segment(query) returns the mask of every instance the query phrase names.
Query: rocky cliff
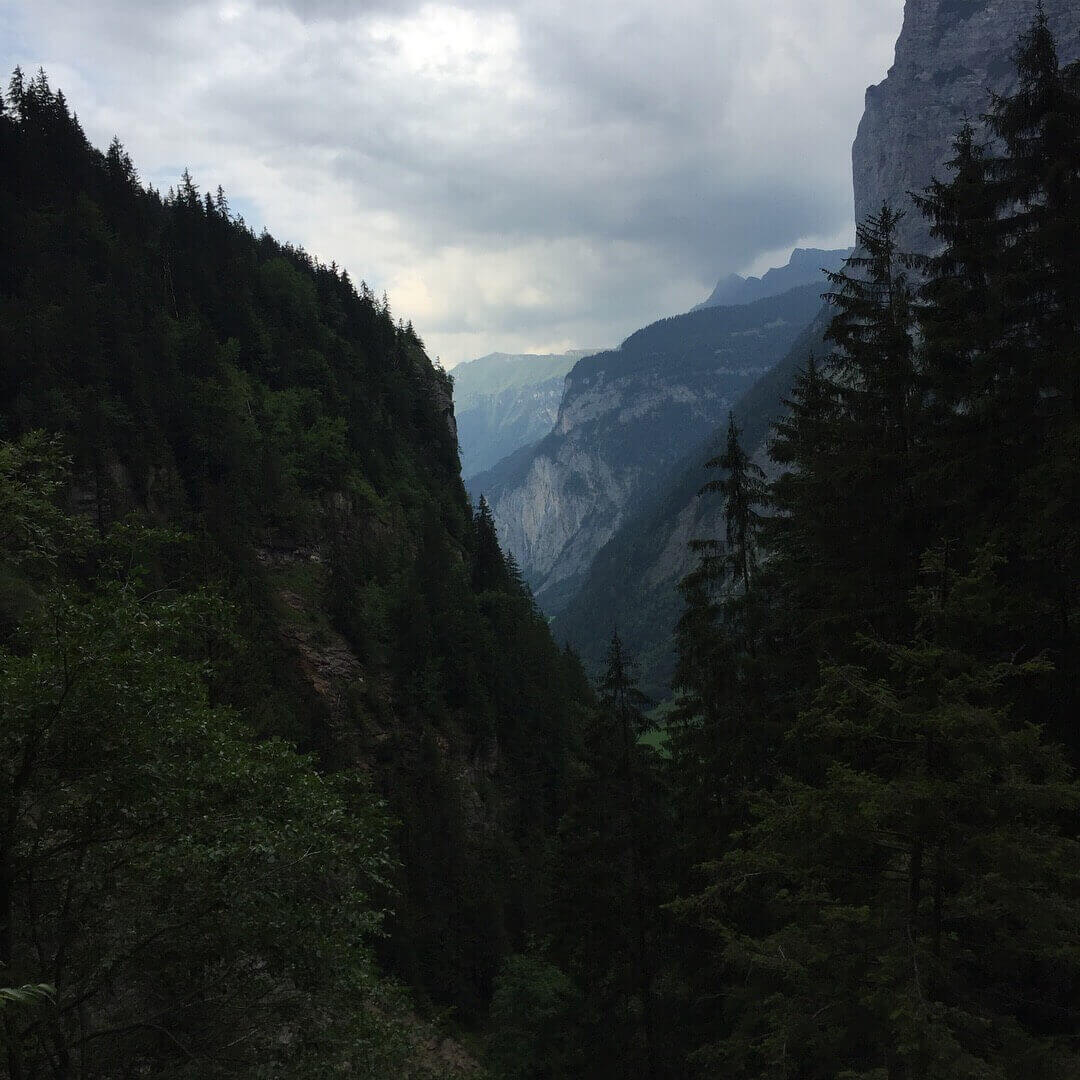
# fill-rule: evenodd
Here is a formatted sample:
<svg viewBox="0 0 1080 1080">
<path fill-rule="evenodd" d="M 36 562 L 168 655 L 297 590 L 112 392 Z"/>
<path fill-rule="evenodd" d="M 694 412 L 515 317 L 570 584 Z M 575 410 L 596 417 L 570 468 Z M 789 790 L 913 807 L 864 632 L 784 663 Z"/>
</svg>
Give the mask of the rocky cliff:
<svg viewBox="0 0 1080 1080">
<path fill-rule="evenodd" d="M 674 668 L 674 631 L 683 606 L 677 583 L 694 567 L 698 556 L 688 547 L 692 540 L 723 535 L 723 500 L 699 493 L 709 477 L 703 463 L 722 452 L 727 426 L 722 424 L 666 469 L 648 495 L 635 501 L 608 543 L 595 555 L 579 587 L 551 624 L 557 639 L 572 643 L 591 672 L 600 671 L 611 630 L 615 626 L 637 663 L 643 689 L 657 702 L 668 696 Z M 754 448 L 755 459 L 770 475 L 774 469 L 764 447 L 769 429 L 783 411 L 783 401 L 808 353 L 823 354 L 827 312 L 822 310 L 797 338 L 781 361 L 753 384 L 733 407 L 746 446 Z"/>
<path fill-rule="evenodd" d="M 453 368 L 454 394 L 462 475 L 466 479 L 493 467 L 500 461 L 525 446 L 535 444 L 552 430 L 557 417 L 566 375 L 578 360 L 597 350 L 573 350 L 559 354 L 516 354 L 494 353 Z"/>
<path fill-rule="evenodd" d="M 784 354 L 819 309 L 821 285 L 813 284 L 747 305 L 707 309 L 658 322 L 630 336 L 619 349 L 583 359 L 570 371 L 554 431 L 537 446 L 514 456 L 469 481 L 473 495 L 484 494 L 491 505 L 502 542 L 517 559 L 545 611 L 556 613 L 579 587 L 594 556 L 666 471 L 724 420 L 730 407 Z"/>
<path fill-rule="evenodd" d="M 952 139 L 965 117 L 975 122 L 986 112 L 991 92 L 1008 92 L 1016 81 L 1011 56 L 1020 34 L 1031 25 L 1037 6 L 1036 0 L 906 0 L 903 26 L 897 44 L 894 64 L 883 82 L 867 90 L 865 112 L 852 150 L 856 217 L 861 220 L 887 202 L 895 207 L 909 206 L 908 192 L 922 190 L 936 173 L 943 177 Z M 1045 0 L 1043 5 L 1057 39 L 1063 61 L 1080 57 L 1080 5 L 1074 0 Z M 902 225 L 901 245 L 908 250 L 923 251 L 930 247 L 929 231 L 920 215 L 911 211 Z"/>
</svg>

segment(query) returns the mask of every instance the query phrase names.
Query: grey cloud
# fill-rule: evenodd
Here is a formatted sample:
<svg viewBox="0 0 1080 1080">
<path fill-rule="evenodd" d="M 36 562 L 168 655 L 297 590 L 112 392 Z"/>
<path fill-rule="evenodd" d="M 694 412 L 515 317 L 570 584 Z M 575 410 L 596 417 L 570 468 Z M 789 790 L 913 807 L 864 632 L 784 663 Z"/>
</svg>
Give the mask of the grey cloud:
<svg viewBox="0 0 1080 1080">
<path fill-rule="evenodd" d="M 849 151 L 865 85 L 883 75 L 900 19 L 901 0 L 675 0 L 664 7 L 642 0 L 423 3 L 418 0 L 202 0 L 184 5 L 143 0 L 61 0 L 1 0 L 38 56 L 8 59 L 47 63 L 69 87 L 93 138 L 124 137 L 147 176 L 180 161 L 257 205 L 270 228 L 349 266 L 355 277 L 390 286 L 430 342 L 485 339 L 492 349 L 522 343 L 540 346 L 582 333 L 586 343 L 612 342 L 644 322 L 700 299 L 717 274 L 746 266 L 761 252 L 844 229 L 851 217 Z"/>
</svg>

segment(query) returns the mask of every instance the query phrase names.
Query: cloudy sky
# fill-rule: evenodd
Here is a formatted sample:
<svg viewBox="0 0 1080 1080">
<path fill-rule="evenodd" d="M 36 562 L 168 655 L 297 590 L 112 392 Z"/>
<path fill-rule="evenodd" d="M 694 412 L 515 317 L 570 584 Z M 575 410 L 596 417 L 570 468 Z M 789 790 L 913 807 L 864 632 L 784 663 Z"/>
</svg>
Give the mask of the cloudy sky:
<svg viewBox="0 0 1080 1080">
<path fill-rule="evenodd" d="M 438 0 L 0 0 L 0 65 L 46 68 L 99 146 L 118 133 L 146 180 L 165 190 L 187 165 L 202 188 L 223 186 L 249 224 L 296 243 L 389 294 L 394 312 L 408 318 L 447 366 L 490 351 L 547 351 L 614 344 L 639 326 L 697 303 L 722 273 L 762 269 L 785 260 L 793 245 L 846 245 L 853 230 L 849 153 L 867 85 L 885 76 L 901 21 L 903 0 Z"/>
</svg>

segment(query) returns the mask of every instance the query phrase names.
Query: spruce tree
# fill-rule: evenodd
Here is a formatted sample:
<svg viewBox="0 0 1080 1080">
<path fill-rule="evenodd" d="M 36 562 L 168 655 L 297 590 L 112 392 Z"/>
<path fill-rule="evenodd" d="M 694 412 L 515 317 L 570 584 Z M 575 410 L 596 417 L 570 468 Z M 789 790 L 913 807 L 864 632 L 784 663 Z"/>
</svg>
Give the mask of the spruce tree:
<svg viewBox="0 0 1080 1080">
<path fill-rule="evenodd" d="M 991 132 L 1004 144 L 1005 154 L 994 162 L 995 187 L 1009 237 L 1010 313 L 1013 332 L 1024 338 L 1036 337 L 1044 347 L 1072 341 L 1080 324 L 1080 276 L 1075 257 L 1080 241 L 1080 63 L 1061 69 L 1056 42 L 1045 13 L 1041 7 L 1032 26 L 1020 39 L 1016 57 L 1018 88 L 1010 95 L 995 95 L 986 119 Z M 1041 390 L 1061 394 L 1075 390 L 1076 371 L 1055 368 L 1065 358 L 1050 355 Z"/>
<path fill-rule="evenodd" d="M 858 248 L 843 270 L 828 274 L 831 288 L 825 297 L 837 310 L 825 337 L 835 346 L 824 364 L 829 392 L 835 399 L 826 436 L 816 443 L 816 454 L 798 465 L 811 480 L 834 489 L 832 512 L 821 538 L 819 573 L 827 575 L 833 616 L 840 618 L 824 644 L 838 649 L 853 628 L 883 630 L 892 626 L 911 585 L 925 538 L 911 471 L 923 398 L 916 375 L 913 294 L 903 255 L 896 248 L 896 229 L 903 215 L 885 205 L 858 228 Z"/>
<path fill-rule="evenodd" d="M 491 511 L 485 497 L 481 495 L 474 517 L 475 546 L 472 581 L 474 590 L 481 591 L 505 586 L 509 582 L 510 577 L 506 563 L 498 543 L 497 531 Z"/>
<path fill-rule="evenodd" d="M 687 803 L 683 839 L 702 859 L 712 854 L 711 846 L 736 824 L 748 778 L 760 776 L 764 713 L 757 707 L 762 705 L 762 662 L 766 647 L 762 637 L 765 595 L 760 588 L 759 551 L 767 495 L 764 474 L 741 446 L 735 418 L 730 417 L 724 454 L 707 461 L 706 468 L 726 470 L 723 479 L 708 481 L 700 493 L 722 495 L 726 545 L 708 538 L 692 545 L 699 555 L 698 565 L 680 584 L 686 608 L 678 626 L 679 660 L 675 676 L 676 704 L 669 721 L 675 780 Z"/>
<path fill-rule="evenodd" d="M 840 405 L 838 390 L 812 353 L 804 369 L 797 374 L 789 397 L 784 402 L 787 412 L 775 425 L 769 444 L 770 457 L 781 468 L 769 491 L 773 512 L 766 522 L 765 541 L 771 555 L 769 581 L 776 603 L 785 613 L 787 640 L 784 650 L 791 661 L 802 661 L 802 680 L 816 669 L 817 655 L 825 639 L 823 628 L 832 618 L 828 601 L 843 570 L 837 560 L 846 556 L 833 548 L 834 532 L 843 493 L 834 480 L 843 450 L 834 437 Z"/>
<path fill-rule="evenodd" d="M 901 645 L 866 644 L 887 663 L 826 667 L 816 696 L 787 737 L 798 750 L 777 789 L 760 793 L 744 843 L 721 858 L 713 889 L 692 902 L 703 919 L 718 929 L 729 974 L 727 1031 L 696 1055 L 706 1072 L 737 1078 L 830 1076 L 948 1080 L 958 1077 L 1049 1077 L 1071 1075 L 1080 1068 L 1072 985 L 1080 972 L 1080 848 L 1068 823 L 1080 806 L 1080 791 L 1058 749 L 1018 718 L 1008 702 L 1042 666 L 982 661 L 977 650 L 996 609 L 995 559 L 985 552 L 963 573 L 952 568 L 947 547 L 929 553 L 913 604 L 919 629 Z M 754 922 L 741 915 L 749 905 L 758 913 Z"/>
<path fill-rule="evenodd" d="M 1043 17 L 1021 42 L 1019 92 L 994 102 L 990 134 L 1006 156 L 995 159 L 970 126 L 959 132 L 948 175 L 915 199 L 942 247 L 932 258 L 913 260 L 894 249 L 898 215 L 886 207 L 859 229 L 859 253 L 831 283 L 833 353 L 800 374 L 769 448 L 782 469 L 762 523 L 763 559 L 749 591 L 734 599 L 717 590 L 717 543 L 683 587 L 689 604 L 680 629 L 680 695 L 672 748 L 681 826 L 709 815 L 717 828 L 684 848 L 676 911 L 690 932 L 681 970 L 691 995 L 686 1041 L 703 1076 L 897 1079 L 1065 1076 L 1077 1072 L 1078 886 L 1074 818 L 1079 793 L 1057 739 L 1075 738 L 1076 574 L 1080 445 L 1069 381 L 1077 358 L 1065 244 L 1074 211 L 1070 70 L 1059 71 Z M 737 750 L 755 729 L 765 736 L 755 767 L 736 776 Z M 704 795 L 708 779 L 733 800 L 719 815 Z M 684 863 L 703 864 L 704 888 Z M 727 732 L 710 749 L 705 732 Z"/>
<path fill-rule="evenodd" d="M 1080 596 L 1075 569 L 1080 553 L 1080 359 L 1080 278 L 1075 255 L 1080 239 L 1080 64 L 1061 69 L 1054 37 L 1041 9 L 1016 51 L 1017 87 L 1013 94 L 994 97 L 986 121 L 1004 152 L 990 162 L 990 181 L 1001 221 L 996 282 L 1002 314 L 1001 336 L 981 386 L 980 420 L 992 435 L 972 476 L 983 480 L 965 484 L 970 516 L 963 524 L 966 531 L 995 536 L 1007 558 L 1005 600 L 1012 610 L 1011 629 L 999 645 L 1003 652 L 1033 655 L 1044 648 L 1058 671 L 1052 689 L 1032 700 L 1031 716 L 1048 722 L 1058 737 L 1066 739 L 1080 759 L 1080 740 L 1073 721 L 1080 699 L 1071 672 L 1080 657 L 1077 624 Z"/>
<path fill-rule="evenodd" d="M 20 66 L 16 66 L 9 81 L 7 100 L 12 112 L 21 118 L 21 114 L 25 93 L 25 83 L 24 74 Z"/>
<path fill-rule="evenodd" d="M 946 167 L 952 175 L 946 182 L 935 178 L 924 192 L 912 196 L 918 208 L 928 220 L 932 238 L 942 246 L 936 255 L 915 260 L 925 279 L 919 294 L 918 313 L 923 342 L 920 354 L 922 380 L 932 398 L 933 420 L 947 424 L 955 421 L 957 412 L 976 412 L 980 392 L 993 379 L 991 356 L 1002 341 L 1004 326 L 999 276 L 1004 234 L 998 212 L 998 195 L 990 176 L 992 161 L 970 122 L 965 124 L 953 141 L 953 155 Z"/>
<path fill-rule="evenodd" d="M 942 247 L 936 255 L 914 260 L 923 277 L 916 310 L 921 334 L 919 379 L 924 389 L 924 410 L 920 435 L 917 490 L 927 511 L 930 527 L 958 539 L 984 509 L 1000 496 L 1011 455 L 1000 453 L 1003 446 L 1014 444 L 1029 425 L 1028 410 L 1002 411 L 994 389 L 1016 357 L 1007 344 L 1002 272 L 1005 233 L 1000 219 L 997 192 L 991 174 L 993 160 L 971 124 L 964 124 L 956 138 L 947 181 L 936 179 L 913 201 L 929 221 L 931 235 Z"/>
<path fill-rule="evenodd" d="M 671 787 L 676 807 L 674 891 L 681 897 L 695 896 L 711 878 L 710 865 L 734 843 L 733 837 L 746 822 L 750 794 L 764 783 L 773 766 L 769 752 L 783 695 L 778 677 L 782 669 L 768 625 L 771 602 L 768 564 L 759 555 L 769 510 L 763 473 L 740 445 L 738 425 L 730 418 L 725 451 L 707 463 L 710 469 L 725 469 L 724 478 L 707 483 L 701 493 L 723 496 L 724 540 L 702 539 L 692 545 L 699 557 L 697 566 L 680 585 L 686 607 L 678 627 L 678 664 L 674 682 L 675 704 L 668 718 Z M 717 995 L 717 960 L 691 907 L 677 901 L 673 941 L 684 997 L 674 1016 L 681 1042 L 698 1045 L 723 1022 L 721 1000 Z"/>
<path fill-rule="evenodd" d="M 761 520 L 759 509 L 766 501 L 766 486 L 763 472 L 742 447 L 739 440 L 740 432 L 735 422 L 733 414 L 729 414 L 726 448 L 723 454 L 706 462 L 706 468 L 725 470 L 726 476 L 722 480 L 711 481 L 702 489 L 703 493 L 719 493 L 724 497 L 727 550 L 727 559 L 733 582 L 746 591 L 750 590 L 751 578 L 758 568 L 758 549 Z"/>
<path fill-rule="evenodd" d="M 659 1075 L 660 1039 L 656 997 L 657 942 L 661 900 L 658 867 L 661 847 L 666 841 L 655 751 L 638 743 L 649 724 L 644 711 L 648 701 L 638 688 L 632 665 L 617 634 L 612 637 L 606 668 L 598 684 L 597 705 L 586 717 L 580 750 L 580 763 L 568 810 L 560 826 L 554 878 L 554 893 L 549 917 L 553 928 L 552 959 L 569 975 L 580 992 L 581 1006 L 575 1043 L 576 1075 L 623 1080 L 651 1080 Z"/>
</svg>

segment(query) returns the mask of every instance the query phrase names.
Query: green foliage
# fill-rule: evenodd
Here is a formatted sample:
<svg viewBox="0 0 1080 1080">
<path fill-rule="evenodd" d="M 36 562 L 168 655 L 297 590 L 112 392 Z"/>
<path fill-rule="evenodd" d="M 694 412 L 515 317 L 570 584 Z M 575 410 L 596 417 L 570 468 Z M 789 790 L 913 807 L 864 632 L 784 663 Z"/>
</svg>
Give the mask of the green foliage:
<svg viewBox="0 0 1080 1080">
<path fill-rule="evenodd" d="M 51 1000 L 55 994 L 55 989 L 47 984 L 39 984 L 37 985 L 27 985 L 15 988 L 0 988 L 0 1008 L 9 1005 L 29 1005 Z"/>
<path fill-rule="evenodd" d="M 918 261 L 895 250 L 896 211 L 886 206 L 860 229 L 861 252 L 832 277 L 831 352 L 801 372 L 770 446 L 782 474 L 767 488 L 731 424 L 708 489 L 725 497 L 723 539 L 705 539 L 684 586 L 677 685 L 663 756 L 647 744 L 647 703 L 617 635 L 594 695 L 573 653 L 557 651 L 514 562 L 501 554 L 487 504 L 467 505 L 445 414 L 450 386 L 412 330 L 339 271 L 248 230 L 186 174 L 168 199 L 143 189 L 119 143 L 98 155 L 43 76 L 13 79 L 0 137 L 0 397 L 8 442 L 0 443 L 0 967 L 11 988 L 48 979 L 52 1000 L 15 1008 L 33 989 L 0 993 L 4 1055 L 13 1080 L 44 1074 L 178 1076 L 426 1076 L 438 1071 L 402 992 L 379 973 L 387 967 L 465 1026 L 489 1023 L 491 1058 L 502 1077 L 680 1078 L 692 1073 L 782 1080 L 1060 1077 L 1080 1073 L 1080 850 L 1077 843 L 1077 525 L 1080 518 L 1076 242 L 1080 68 L 1061 69 L 1041 16 L 1018 50 L 1018 92 L 992 102 L 988 123 L 1001 155 L 962 130 L 950 171 L 918 199 L 943 250 Z M 702 332 L 727 316 L 697 313 Z"/>
<path fill-rule="evenodd" d="M 576 1012 L 580 1007 L 577 990 L 563 972 L 538 954 L 508 956 L 496 981 L 490 1015 L 493 1033 L 490 1045 L 491 1060 L 498 1080 L 563 1080 L 576 1074 L 570 1040 Z"/>
<path fill-rule="evenodd" d="M 669 1052 L 657 985 L 660 972 L 661 902 L 665 898 L 662 861 L 667 841 L 667 808 L 660 772 L 660 756 L 638 741 L 650 724 L 644 712 L 647 701 L 637 688 L 632 666 L 617 635 L 612 638 L 607 669 L 599 683 L 597 704 L 583 719 L 577 766 L 553 854 L 552 883 L 546 923 L 550 943 L 541 958 L 570 979 L 579 1000 L 569 1035 L 573 1066 L 566 1075 L 623 1078 L 654 1076 Z"/>
<path fill-rule="evenodd" d="M 1059 751 L 1043 743 L 1037 730 L 1010 720 L 1007 702 L 1024 676 L 1036 673 L 1042 665 L 986 664 L 968 651 L 993 611 L 992 561 L 984 559 L 963 576 L 949 569 L 940 550 L 923 564 L 927 583 L 916 596 L 919 634 L 905 646 L 870 646 L 889 661 L 885 679 L 855 665 L 825 669 L 815 699 L 786 735 L 798 764 L 774 789 L 758 795 L 744 840 L 718 862 L 714 887 L 693 905 L 722 931 L 723 957 L 734 983 L 746 978 L 732 999 L 735 1028 L 721 1044 L 700 1051 L 698 1060 L 731 1076 L 871 1075 L 878 1066 L 892 1075 L 938 1077 L 1005 1075 L 1060 1076 L 1080 1068 L 1080 1057 L 1053 1015 L 1055 1002 L 1080 958 L 1075 915 L 1080 886 L 1077 840 L 1061 825 L 1075 814 L 1080 794 Z M 1042 984 L 1050 1027 L 1035 1032 L 1016 981 L 1035 975 Z M 729 912 L 749 904 L 756 908 L 754 930 L 734 930 Z"/>
<path fill-rule="evenodd" d="M 16 80 L 0 122 L 0 431 L 15 442 L 0 448 L 0 508 L 14 531 L 0 561 L 0 643 L 10 650 L 10 692 L 24 702 L 23 736 L 57 700 L 80 710 L 97 756 L 86 759 L 86 780 L 115 788 L 109 812 L 153 823 L 153 846 L 133 849 L 116 897 L 86 916 L 87 949 L 120 950 L 125 933 L 137 945 L 158 905 L 174 901 L 178 917 L 196 921 L 150 952 L 161 963 L 97 976 L 83 990 L 93 1024 L 133 1025 L 126 1011 L 192 1000 L 164 1028 L 130 1027 L 132 1071 L 162 1069 L 207 1026 L 198 1068 L 243 1071 L 250 1059 L 303 1076 L 310 1043 L 314 1076 L 338 1052 L 341 1071 L 364 1040 L 381 1053 L 402 1009 L 375 1000 L 389 995 L 369 953 L 415 990 L 420 1009 L 451 1008 L 462 1025 L 480 1024 L 501 962 L 535 930 L 546 848 L 563 808 L 571 723 L 588 691 L 575 658 L 559 652 L 514 569 L 475 521 L 460 480 L 448 375 L 430 362 L 415 331 L 339 268 L 247 228 L 222 193 L 207 198 L 187 172 L 167 196 L 145 187 L 118 141 L 102 154 L 89 145 L 63 100 L 43 76 Z M 39 429 L 59 435 L 72 466 L 62 489 L 33 486 L 52 465 L 24 438 Z M 56 688 L 73 649 L 93 660 L 66 696 Z M 86 888 L 100 896 L 114 849 L 103 839 Z M 40 531 L 59 512 L 54 495 L 76 512 L 57 545 Z M 59 978 L 62 1039 L 79 1011 Z M 72 829 L 86 790 L 56 810 Z M 261 1000 L 258 1021 L 237 1020 L 229 1009 Z M 223 964 L 213 992 L 192 981 L 216 973 L 215 948 Z M 49 934 L 62 935 L 64 912 L 48 908 Z M 102 1059 L 112 1051 L 104 1034 L 87 1042 Z M 64 754 L 81 745 L 69 714 Z M 125 751 L 146 755 L 146 774 L 136 772 Z M 359 770 L 367 777 L 367 795 L 345 779 Z M 384 829 L 389 856 L 368 850 Z M 273 951 L 258 923 L 281 934 Z M 83 881 L 67 863 L 57 880 Z"/>
<path fill-rule="evenodd" d="M 860 229 L 860 254 L 832 278 L 832 353 L 800 373 L 770 447 L 781 470 L 761 525 L 765 557 L 739 590 L 718 587 L 729 551 L 707 540 L 701 565 L 685 582 L 677 701 L 670 725 L 680 844 L 673 912 L 685 930 L 679 964 L 690 1006 L 681 1021 L 690 1064 L 704 1075 L 789 1078 L 1055 1077 L 1080 1071 L 1075 987 L 1080 977 L 1076 763 L 1077 597 L 1073 582 L 1078 498 L 1075 259 L 1066 258 L 1061 238 L 1073 235 L 1080 170 L 1075 69 L 1061 71 L 1042 15 L 1018 48 L 1018 90 L 993 102 L 988 122 L 1005 153 L 994 157 L 968 126 L 958 135 L 948 181 L 935 181 L 917 201 L 943 248 L 932 258 L 911 259 L 894 249 L 897 212 L 886 206 Z M 728 544 L 738 559 L 739 453 L 727 454 Z M 906 272 L 913 262 L 923 276 L 917 287 Z"/>
<path fill-rule="evenodd" d="M 172 1076 L 296 1076 L 344 1066 L 359 1075 L 380 1076 L 397 1056 L 393 1016 L 379 1014 L 386 995 L 372 961 L 371 943 L 382 921 L 374 896 L 391 871 L 384 811 L 360 773 L 326 775 L 279 739 L 257 741 L 238 714 L 211 701 L 212 658 L 237 647 L 233 611 L 208 589 L 151 588 L 140 560 L 186 541 L 169 532 L 122 524 L 93 539 L 49 504 L 59 485 L 54 444 L 32 436 L 0 452 L 30 478 L 4 506 L 5 554 L 17 570 L 32 573 L 41 552 L 79 553 L 76 568 L 58 562 L 36 605 L 0 649 L 0 758 L 3 768 L 0 844 L 0 962 L 15 980 L 33 971 L 47 972 L 55 986 L 50 1009 L 11 1013 L 4 1019 L 8 1071 L 13 1077 L 37 1075 L 46 1061 L 79 1062 L 80 1076 L 113 1076 L 119 1060 L 132 1070 Z"/>
<path fill-rule="evenodd" d="M 707 483 L 702 492 L 719 493 L 724 499 L 728 570 L 734 582 L 749 591 L 752 576 L 758 571 L 758 549 L 761 526 L 761 516 L 757 509 L 767 501 L 764 473 L 752 460 L 739 443 L 740 432 L 732 413 L 729 417 L 727 441 L 724 454 L 706 462 L 706 468 L 725 470 L 724 479 Z"/>
</svg>

